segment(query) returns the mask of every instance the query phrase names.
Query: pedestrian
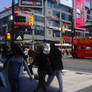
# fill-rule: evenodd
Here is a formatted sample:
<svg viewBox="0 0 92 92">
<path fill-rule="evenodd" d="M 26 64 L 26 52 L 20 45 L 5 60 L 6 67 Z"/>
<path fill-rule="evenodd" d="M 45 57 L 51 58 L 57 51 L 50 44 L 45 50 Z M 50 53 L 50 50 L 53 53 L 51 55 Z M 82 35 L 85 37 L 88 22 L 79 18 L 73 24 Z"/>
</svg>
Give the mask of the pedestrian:
<svg viewBox="0 0 92 92">
<path fill-rule="evenodd" d="M 63 92 L 62 83 L 62 71 L 63 67 L 62 58 L 61 51 L 59 51 L 59 49 L 52 43 L 50 46 L 51 48 L 49 56 L 51 64 L 53 71 L 52 75 L 49 75 L 47 81 L 47 86 L 49 86 L 52 81 L 55 75 L 57 77 L 59 84 L 59 92 Z"/>
<path fill-rule="evenodd" d="M 66 48 L 65 52 L 66 50 L 66 55 L 69 55 L 69 52 Z"/>
<path fill-rule="evenodd" d="M 27 65 L 28 63 L 28 48 L 25 48 L 24 50 L 25 58 L 26 62 L 27 60 Z"/>
<path fill-rule="evenodd" d="M 63 47 L 61 51 L 61 52 L 64 57 L 64 55 L 65 51 Z"/>
<path fill-rule="evenodd" d="M 35 53 L 31 46 L 30 45 L 28 53 L 29 59 L 29 63 L 30 65 L 33 61 L 35 56 Z"/>
<path fill-rule="evenodd" d="M 34 91 L 34 92 L 38 92 L 38 91 L 42 86 L 43 92 L 48 92 L 45 80 L 46 73 L 47 74 L 51 73 L 50 72 L 48 65 L 49 67 L 48 56 L 49 55 L 44 54 L 43 51 L 44 47 L 43 49 L 43 45 L 42 45 L 38 46 L 38 47 L 36 59 L 37 61 L 36 60 L 38 68 L 39 81 L 37 87 Z"/>
<path fill-rule="evenodd" d="M 31 46 L 29 46 L 28 57 L 29 59 L 28 66 L 30 70 L 31 74 L 33 74 L 33 72 L 32 68 L 35 63 L 35 53 Z"/>
<path fill-rule="evenodd" d="M 7 61 L 8 69 L 8 78 L 10 83 L 11 91 L 12 92 L 23 92 L 23 88 L 22 84 L 23 86 L 21 78 L 23 77 L 22 74 L 23 68 L 23 64 L 28 73 L 31 79 L 32 79 L 32 77 L 26 62 L 23 57 L 24 56 L 23 52 L 21 48 L 18 44 L 13 43 L 12 45 L 11 43 L 11 47 L 12 53 L 11 57 L 9 57 Z"/>
</svg>

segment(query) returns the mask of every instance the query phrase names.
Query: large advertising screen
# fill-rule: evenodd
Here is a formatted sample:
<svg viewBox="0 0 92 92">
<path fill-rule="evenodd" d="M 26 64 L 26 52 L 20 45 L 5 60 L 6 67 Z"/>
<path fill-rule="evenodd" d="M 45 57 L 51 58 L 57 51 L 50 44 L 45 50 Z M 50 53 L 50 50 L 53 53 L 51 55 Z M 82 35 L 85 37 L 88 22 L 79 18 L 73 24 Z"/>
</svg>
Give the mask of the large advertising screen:
<svg viewBox="0 0 92 92">
<path fill-rule="evenodd" d="M 74 7 L 75 11 L 75 28 L 79 28 L 82 26 L 85 26 L 85 11 L 84 0 L 74 0 L 74 5 L 75 3 Z M 85 29 L 83 28 L 81 28 L 81 29 Z"/>
<path fill-rule="evenodd" d="M 85 0 L 85 6 L 89 8 L 90 8 L 90 0 Z"/>
<path fill-rule="evenodd" d="M 69 7 L 72 7 L 72 0 L 60 0 L 60 3 Z"/>
<path fill-rule="evenodd" d="M 42 1 L 44 0 L 19 0 L 19 6 L 22 7 L 32 7 L 36 8 L 37 6 L 37 8 L 42 7 Z"/>
</svg>

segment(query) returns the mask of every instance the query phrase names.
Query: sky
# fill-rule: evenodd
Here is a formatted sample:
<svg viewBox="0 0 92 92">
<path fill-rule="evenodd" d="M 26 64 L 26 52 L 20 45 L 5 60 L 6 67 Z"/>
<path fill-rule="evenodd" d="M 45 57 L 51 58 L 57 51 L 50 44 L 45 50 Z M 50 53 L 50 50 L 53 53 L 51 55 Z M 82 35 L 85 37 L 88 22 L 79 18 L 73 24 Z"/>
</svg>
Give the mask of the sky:
<svg viewBox="0 0 92 92">
<path fill-rule="evenodd" d="M 0 11 L 1 11 L 7 7 L 11 6 L 12 2 L 12 0 L 0 0 Z M 16 3 L 18 0 L 15 0 Z"/>
</svg>

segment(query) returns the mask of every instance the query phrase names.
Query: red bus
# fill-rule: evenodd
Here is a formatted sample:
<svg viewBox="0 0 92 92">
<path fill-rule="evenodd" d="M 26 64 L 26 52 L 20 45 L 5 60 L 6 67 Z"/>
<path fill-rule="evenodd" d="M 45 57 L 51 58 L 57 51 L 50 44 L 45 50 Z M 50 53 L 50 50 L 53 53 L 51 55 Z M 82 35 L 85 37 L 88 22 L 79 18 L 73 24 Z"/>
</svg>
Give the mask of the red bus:
<svg viewBox="0 0 92 92">
<path fill-rule="evenodd" d="M 71 55 L 74 57 L 72 58 L 85 57 L 92 57 L 92 37 L 87 37 L 89 38 L 74 38 L 72 44 L 73 48 L 71 52 Z"/>
</svg>

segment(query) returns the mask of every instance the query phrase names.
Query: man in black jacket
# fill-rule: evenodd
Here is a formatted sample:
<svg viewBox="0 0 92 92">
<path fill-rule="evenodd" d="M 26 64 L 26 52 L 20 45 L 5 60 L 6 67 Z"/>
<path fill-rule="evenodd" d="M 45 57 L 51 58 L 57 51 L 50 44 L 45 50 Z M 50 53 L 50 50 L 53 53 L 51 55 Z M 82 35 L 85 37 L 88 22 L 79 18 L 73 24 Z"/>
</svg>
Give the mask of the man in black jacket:
<svg viewBox="0 0 92 92">
<path fill-rule="evenodd" d="M 49 86 L 55 75 L 57 77 L 59 84 L 59 92 L 63 92 L 62 83 L 62 73 L 61 72 L 63 68 L 62 57 L 61 53 L 57 47 L 53 44 L 50 45 L 51 48 L 49 56 L 51 64 L 53 71 L 52 75 L 49 75 L 47 81 L 47 86 Z"/>
</svg>

